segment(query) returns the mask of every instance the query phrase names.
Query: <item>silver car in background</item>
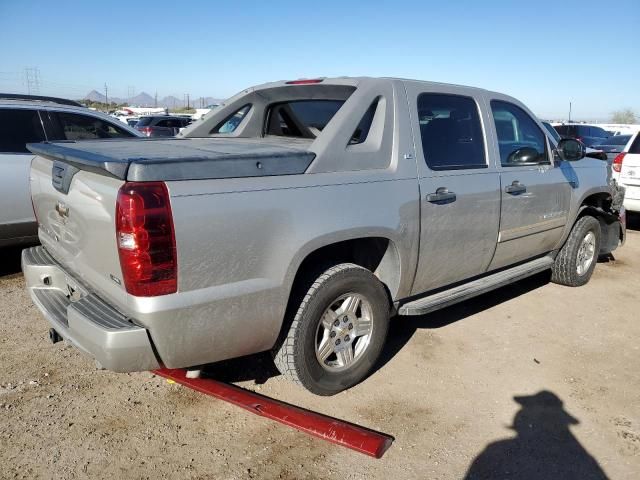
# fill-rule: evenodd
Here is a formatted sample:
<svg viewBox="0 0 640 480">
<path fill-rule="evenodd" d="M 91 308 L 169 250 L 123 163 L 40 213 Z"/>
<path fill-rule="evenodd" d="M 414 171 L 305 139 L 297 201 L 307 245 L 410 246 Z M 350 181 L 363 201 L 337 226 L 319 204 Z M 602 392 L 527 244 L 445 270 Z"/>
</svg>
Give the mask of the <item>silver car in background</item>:
<svg viewBox="0 0 640 480">
<path fill-rule="evenodd" d="M 89 109 L 73 101 L 51 97 L 31 96 L 0 93 L 0 206 L 0 247 L 15 244 L 37 242 L 37 226 L 30 197 L 29 184 L 29 168 L 34 155 L 26 149 L 26 143 L 57 140 L 79 140 L 109 138 L 132 138 L 141 136 L 140 133 L 109 116 Z"/>
</svg>

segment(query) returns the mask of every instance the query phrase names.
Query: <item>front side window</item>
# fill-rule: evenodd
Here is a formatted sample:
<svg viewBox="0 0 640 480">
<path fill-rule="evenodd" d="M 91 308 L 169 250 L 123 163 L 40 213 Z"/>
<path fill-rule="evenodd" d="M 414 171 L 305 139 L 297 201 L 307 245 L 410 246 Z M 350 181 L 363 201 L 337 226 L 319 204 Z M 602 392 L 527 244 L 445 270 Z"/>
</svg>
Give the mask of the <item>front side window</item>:
<svg viewBox="0 0 640 480">
<path fill-rule="evenodd" d="M 60 139 L 73 140 L 103 139 L 114 138 L 128 138 L 134 136 L 125 130 L 101 119 L 92 116 L 65 112 L 57 112 L 58 119 L 63 131 L 64 138 Z"/>
<path fill-rule="evenodd" d="M 0 153 L 29 153 L 26 147 L 26 143 L 32 143 L 44 141 L 46 139 L 37 110 L 13 109 L 0 109 Z"/>
<path fill-rule="evenodd" d="M 469 97 L 454 95 L 423 93 L 418 96 L 417 105 L 423 151 L 426 163 L 433 170 L 447 170 L 481 168 L 487 168 L 485 156 L 483 134 L 479 117 L 478 108 L 475 101 Z"/>
<path fill-rule="evenodd" d="M 550 163 L 547 155 L 545 135 L 534 120 L 521 108 L 508 102 L 492 100 L 491 107 L 498 139 L 501 161 L 502 165 L 506 167 Z"/>
</svg>

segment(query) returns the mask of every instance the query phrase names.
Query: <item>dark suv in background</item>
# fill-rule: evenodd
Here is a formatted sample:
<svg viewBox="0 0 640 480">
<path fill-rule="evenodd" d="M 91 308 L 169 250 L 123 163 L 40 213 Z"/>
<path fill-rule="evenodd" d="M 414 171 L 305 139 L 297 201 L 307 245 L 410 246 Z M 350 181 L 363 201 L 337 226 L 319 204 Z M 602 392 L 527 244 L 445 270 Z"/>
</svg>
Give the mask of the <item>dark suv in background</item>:
<svg viewBox="0 0 640 480">
<path fill-rule="evenodd" d="M 163 115 L 161 116 L 146 116 L 140 117 L 138 122 L 135 128 L 148 137 L 169 137 L 174 136 L 183 128 L 189 125 L 192 121 L 192 119 L 188 117 L 172 116 Z"/>
<path fill-rule="evenodd" d="M 582 124 L 566 124 L 554 126 L 555 130 L 564 138 L 573 138 L 582 141 L 586 146 L 590 147 L 596 144 L 602 143 L 602 141 L 611 136 L 609 133 L 602 128 L 597 126 Z"/>
</svg>

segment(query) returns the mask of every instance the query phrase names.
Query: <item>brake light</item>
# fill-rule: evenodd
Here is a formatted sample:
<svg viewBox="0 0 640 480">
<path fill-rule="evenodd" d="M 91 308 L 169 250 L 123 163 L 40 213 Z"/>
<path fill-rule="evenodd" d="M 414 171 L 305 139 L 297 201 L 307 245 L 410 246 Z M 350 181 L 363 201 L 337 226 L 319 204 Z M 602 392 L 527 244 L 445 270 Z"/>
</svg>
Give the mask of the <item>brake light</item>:
<svg viewBox="0 0 640 480">
<path fill-rule="evenodd" d="M 116 236 L 121 268 L 126 291 L 132 295 L 146 297 L 170 294 L 177 292 L 177 257 L 175 245 L 175 238 L 170 201 L 167 188 L 164 182 L 128 182 L 121 187 L 118 193 L 116 208 Z"/>
<path fill-rule="evenodd" d="M 624 158 L 626 154 L 625 152 L 622 152 L 615 157 L 612 163 L 612 168 L 614 172 L 621 172 L 622 167 Z"/>
<path fill-rule="evenodd" d="M 151 136 L 152 130 L 152 128 L 150 127 L 142 127 L 138 128 L 139 131 L 148 137 Z"/>
<path fill-rule="evenodd" d="M 324 80 L 320 79 L 303 79 L 299 80 L 296 80 L 284 82 L 288 85 L 296 85 L 313 84 L 317 84 L 322 82 Z"/>
</svg>

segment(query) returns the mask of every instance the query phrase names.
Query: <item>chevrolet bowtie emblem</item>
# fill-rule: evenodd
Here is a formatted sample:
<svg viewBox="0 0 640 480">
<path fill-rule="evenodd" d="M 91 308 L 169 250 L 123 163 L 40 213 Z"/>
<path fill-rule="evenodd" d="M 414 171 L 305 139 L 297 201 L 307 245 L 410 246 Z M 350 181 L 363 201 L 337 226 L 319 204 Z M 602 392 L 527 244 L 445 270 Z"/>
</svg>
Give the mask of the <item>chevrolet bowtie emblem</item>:
<svg viewBox="0 0 640 480">
<path fill-rule="evenodd" d="M 69 207 L 68 207 L 61 202 L 57 202 L 55 209 L 60 216 L 63 217 L 68 217 L 69 213 Z"/>
</svg>

